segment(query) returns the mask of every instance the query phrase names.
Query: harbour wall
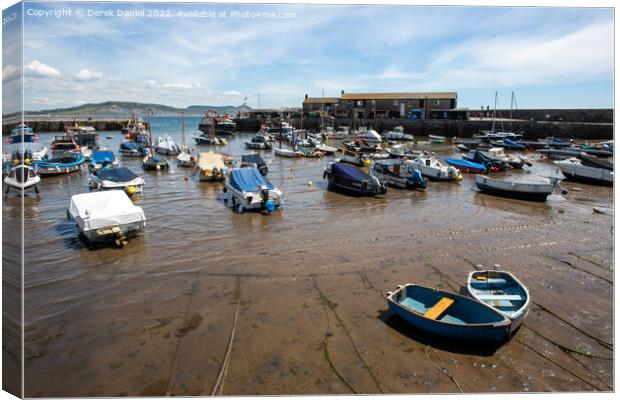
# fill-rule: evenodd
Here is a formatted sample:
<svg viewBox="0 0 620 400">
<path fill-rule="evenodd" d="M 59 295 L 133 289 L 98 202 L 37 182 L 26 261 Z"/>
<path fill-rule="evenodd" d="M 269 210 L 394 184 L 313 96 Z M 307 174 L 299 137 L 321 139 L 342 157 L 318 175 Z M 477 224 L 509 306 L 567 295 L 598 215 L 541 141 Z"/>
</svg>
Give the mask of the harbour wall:
<svg viewBox="0 0 620 400">
<path fill-rule="evenodd" d="M 501 129 L 515 131 L 523 131 L 525 139 L 537 139 L 551 136 L 590 140 L 604 140 L 613 139 L 613 123 L 599 123 L 552 121 L 518 120 L 495 122 L 495 130 Z M 470 137 L 481 130 L 492 129 L 493 122 L 489 120 L 482 120 L 473 118 L 468 120 L 409 120 L 405 119 L 365 120 L 357 120 L 355 125 L 370 127 L 379 132 L 390 130 L 399 125 L 403 126 L 406 133 L 418 136 L 425 136 L 429 134 L 434 134 L 452 137 Z M 257 119 L 243 119 L 237 121 L 239 131 L 258 131 L 260 124 L 264 122 Z M 304 129 L 318 130 L 321 122 L 321 118 L 305 118 L 303 124 Z M 334 126 L 351 126 L 351 119 L 339 118 L 334 121 Z M 295 127 L 300 128 L 300 119 L 291 119 L 290 121 Z"/>
</svg>

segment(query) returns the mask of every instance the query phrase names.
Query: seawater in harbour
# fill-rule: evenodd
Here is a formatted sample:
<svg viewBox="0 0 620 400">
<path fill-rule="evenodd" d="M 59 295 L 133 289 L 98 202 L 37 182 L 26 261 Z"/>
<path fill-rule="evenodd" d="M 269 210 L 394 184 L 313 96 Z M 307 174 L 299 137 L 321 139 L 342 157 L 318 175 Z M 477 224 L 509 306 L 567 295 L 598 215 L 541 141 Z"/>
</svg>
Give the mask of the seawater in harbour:
<svg viewBox="0 0 620 400">
<path fill-rule="evenodd" d="M 88 249 L 77 237 L 79 230 L 65 214 L 71 195 L 87 191 L 87 167 L 80 173 L 43 179 L 40 195 L 30 194 L 24 198 L 25 228 L 26 396 L 266 394 L 447 392 L 610 390 L 613 383 L 612 350 L 613 217 L 592 212 L 592 206 L 613 207 L 613 189 L 564 182 L 568 195 L 554 194 L 542 205 L 477 194 L 472 174 L 459 183 L 430 183 L 426 191 L 389 190 L 385 197 L 355 198 L 327 191 L 322 169 L 330 159 L 290 159 L 274 157 L 271 151 L 260 151 L 269 164 L 268 179 L 285 193 L 284 209 L 273 214 L 235 213 L 218 200 L 223 184 L 197 181 L 190 170 L 177 167 L 172 156 L 169 171 L 142 172 L 140 158 L 119 157 L 120 163 L 145 177 L 145 191 L 133 199 L 147 214 L 145 234 L 131 240 L 125 248 Z M 523 329 L 499 349 L 446 343 L 413 330 L 388 312 L 383 293 L 407 281 L 460 292 L 468 271 L 478 263 L 490 267 L 496 262 L 517 275 L 531 290 L 534 304 Z M 21 198 L 13 194 L 3 197 L 4 263 L 17 263 L 18 235 L 11 235 L 11 224 L 19 222 Z M 153 135 L 168 133 L 180 142 L 179 119 L 153 118 Z M 252 134 L 237 134 L 219 151 L 239 157 L 247 151 L 243 144 Z M 122 138 L 119 132 L 100 132 L 100 144 L 116 151 Z M 546 176 L 556 173 L 552 163 L 536 158 L 531 174 Z M 188 145 L 198 148 L 191 137 L 199 119 L 186 117 Z M 451 156 L 452 146 L 433 146 L 440 156 Z M 221 384 L 216 383 L 225 359 L 228 364 Z M 41 141 L 50 143 L 54 134 L 40 134 Z M 527 173 L 515 171 L 497 176 Z"/>
</svg>

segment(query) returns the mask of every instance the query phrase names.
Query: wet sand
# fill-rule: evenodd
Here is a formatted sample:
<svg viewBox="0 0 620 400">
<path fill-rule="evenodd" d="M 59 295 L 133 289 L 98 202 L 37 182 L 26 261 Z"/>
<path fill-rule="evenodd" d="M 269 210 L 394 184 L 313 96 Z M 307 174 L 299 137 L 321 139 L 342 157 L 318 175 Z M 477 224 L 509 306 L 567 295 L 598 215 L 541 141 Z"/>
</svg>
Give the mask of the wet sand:
<svg viewBox="0 0 620 400">
<path fill-rule="evenodd" d="M 471 174 L 460 183 L 430 183 L 426 191 L 389 190 L 385 197 L 354 198 L 327 191 L 321 170 L 331 158 L 290 160 L 262 153 L 270 161 L 268 178 L 285 193 L 284 209 L 269 216 L 253 213 L 235 214 L 217 199 L 223 185 L 184 179 L 186 172 L 173 165 L 169 172 L 142 173 L 139 159 L 121 159 L 122 163 L 145 176 L 145 192 L 134 200 L 147 214 L 147 231 L 124 248 L 89 249 L 77 238 L 78 228 L 64 217 L 70 195 L 86 191 L 87 173 L 44 179 L 40 196 L 30 195 L 24 199 L 26 219 L 25 317 L 26 323 L 26 396 L 206 395 L 396 393 L 595 391 L 613 389 L 613 216 L 591 212 L 593 206 L 613 207 L 613 189 L 565 182 L 568 196 L 553 195 L 543 205 L 477 194 Z M 467 274 L 477 263 L 491 268 L 495 262 L 516 275 L 530 290 L 534 305 L 524 325 L 510 341 L 497 348 L 439 339 L 415 330 L 388 311 L 383 293 L 409 281 L 456 292 L 461 291 Z M 7 235 L 6 222 L 18 217 L 20 198 L 4 196 L 4 249 L 16 239 Z M 237 155 L 244 153 L 243 142 L 251 137 L 240 135 L 222 150 Z M 543 176 L 553 171 L 552 163 L 537 160 L 532 170 Z M 101 143 L 117 150 L 118 138 L 107 140 L 101 132 Z"/>
</svg>

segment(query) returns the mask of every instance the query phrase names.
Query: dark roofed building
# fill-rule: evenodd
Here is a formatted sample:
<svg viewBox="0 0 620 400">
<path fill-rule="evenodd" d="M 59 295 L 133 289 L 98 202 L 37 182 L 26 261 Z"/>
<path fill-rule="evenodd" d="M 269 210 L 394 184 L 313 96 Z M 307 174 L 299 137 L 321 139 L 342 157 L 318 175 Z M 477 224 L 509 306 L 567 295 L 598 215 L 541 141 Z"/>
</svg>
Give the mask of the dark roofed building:
<svg viewBox="0 0 620 400">
<path fill-rule="evenodd" d="M 324 111 L 332 115 L 340 99 L 336 97 L 309 97 L 306 93 L 303 103 L 303 111 L 308 113 L 311 112 L 315 112 Z"/>
</svg>

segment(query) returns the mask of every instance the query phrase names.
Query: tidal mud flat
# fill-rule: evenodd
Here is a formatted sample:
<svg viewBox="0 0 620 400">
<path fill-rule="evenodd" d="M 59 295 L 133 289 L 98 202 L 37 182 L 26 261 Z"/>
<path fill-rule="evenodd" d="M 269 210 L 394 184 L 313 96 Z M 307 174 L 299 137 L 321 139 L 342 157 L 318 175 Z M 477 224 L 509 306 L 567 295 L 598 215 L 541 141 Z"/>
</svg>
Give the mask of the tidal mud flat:
<svg viewBox="0 0 620 400">
<path fill-rule="evenodd" d="M 44 179 L 40 196 L 25 197 L 26 234 L 26 393 L 27 397 L 144 395 L 418 393 L 560 391 L 613 391 L 613 216 L 593 212 L 593 206 L 613 207 L 613 189 L 564 182 L 568 195 L 553 194 L 545 204 L 535 204 L 476 193 L 472 174 L 459 183 L 430 183 L 426 191 L 391 190 L 378 198 L 354 198 L 327 191 L 321 172 L 330 158 L 289 160 L 262 153 L 270 162 L 268 179 L 285 193 L 285 208 L 271 216 L 252 213 L 236 214 L 217 200 L 222 184 L 199 183 L 174 167 L 168 172 L 144 173 L 146 191 L 135 199 L 148 217 L 146 232 L 123 248 L 87 249 L 77 238 L 77 228 L 64 217 L 69 195 L 84 192 L 87 173 Z M 477 263 L 491 268 L 496 263 L 515 274 L 529 289 L 534 304 L 523 326 L 509 342 L 497 347 L 452 342 L 419 332 L 388 311 L 384 293 L 407 281 L 460 293 L 467 275 Z M 4 199 L 4 222 L 16 216 L 22 199 L 10 195 Z M 223 151 L 239 156 L 248 137 L 238 136 Z M 544 175 L 554 168 L 549 161 L 537 159 L 532 170 Z M 139 172 L 140 160 L 121 159 L 122 164 Z M 446 155 L 452 149 L 437 148 Z"/>
</svg>

